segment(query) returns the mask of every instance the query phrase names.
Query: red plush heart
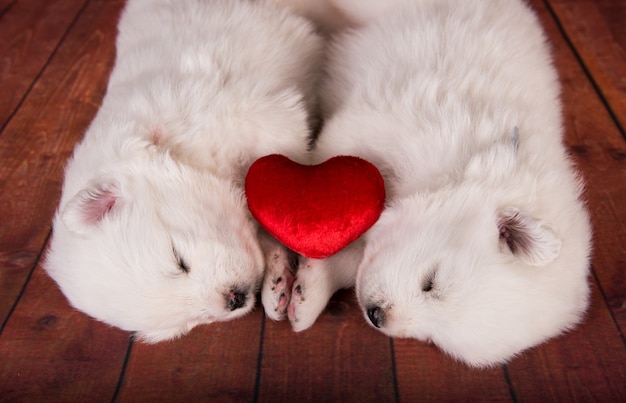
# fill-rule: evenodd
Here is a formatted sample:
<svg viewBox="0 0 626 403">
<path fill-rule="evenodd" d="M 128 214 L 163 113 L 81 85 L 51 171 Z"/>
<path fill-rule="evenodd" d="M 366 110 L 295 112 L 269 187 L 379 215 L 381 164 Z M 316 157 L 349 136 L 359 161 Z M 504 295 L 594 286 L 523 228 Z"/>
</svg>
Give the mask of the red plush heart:
<svg viewBox="0 0 626 403">
<path fill-rule="evenodd" d="M 284 156 L 275 154 L 260 158 L 251 165 L 246 178 L 245 189 L 249 209 L 260 224 L 279 241 L 292 250 L 304 256 L 315 258 L 325 258 L 337 252 L 355 240 L 376 222 L 384 208 L 385 196 L 384 182 L 377 168 L 370 163 L 360 158 L 349 156 L 334 157 L 318 165 L 302 165 L 290 160 Z"/>
</svg>

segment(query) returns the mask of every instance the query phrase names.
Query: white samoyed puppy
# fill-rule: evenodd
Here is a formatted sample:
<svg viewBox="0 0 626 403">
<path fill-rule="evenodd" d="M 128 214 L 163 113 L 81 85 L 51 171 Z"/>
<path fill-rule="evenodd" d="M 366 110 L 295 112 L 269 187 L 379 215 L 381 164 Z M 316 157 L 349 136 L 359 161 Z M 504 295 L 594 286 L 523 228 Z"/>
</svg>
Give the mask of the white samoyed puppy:
<svg viewBox="0 0 626 403">
<path fill-rule="evenodd" d="M 591 233 L 588 215 L 580 198 L 582 186 L 564 149 L 558 78 L 540 25 L 534 13 L 521 0 L 413 0 L 358 2 L 338 1 L 359 27 L 336 36 L 329 52 L 326 83 L 322 85 L 324 127 L 315 148 L 317 163 L 335 155 L 358 155 L 374 163 L 385 176 L 389 204 L 380 219 L 365 235 L 364 252 L 349 250 L 343 266 L 333 264 L 339 257 L 313 262 L 313 269 L 293 282 L 305 295 L 300 300 L 294 291 L 289 310 L 297 321 L 301 312 L 310 326 L 310 302 L 336 288 L 338 272 L 355 275 L 357 298 L 369 323 L 387 335 L 432 342 L 457 359 L 477 367 L 495 365 L 578 324 L 588 305 L 589 291 L 588 280 Z M 327 301 L 316 301 L 316 309 Z"/>
<path fill-rule="evenodd" d="M 245 173 L 253 161 L 266 154 L 282 153 L 297 161 L 306 159 L 311 111 L 315 110 L 316 98 L 314 90 L 323 44 L 310 21 L 262 1 L 210 0 L 129 0 L 119 23 L 116 61 L 102 105 L 87 132 L 68 163 L 59 208 L 53 223 L 54 233 L 44 267 L 56 282 L 74 307 L 99 320 L 138 334 L 144 341 L 155 342 L 183 335 L 197 325 L 241 317 L 252 309 L 263 278 L 264 255 L 256 235 L 257 227 L 248 211 L 243 191 Z M 284 249 L 270 239 L 267 254 Z"/>
</svg>

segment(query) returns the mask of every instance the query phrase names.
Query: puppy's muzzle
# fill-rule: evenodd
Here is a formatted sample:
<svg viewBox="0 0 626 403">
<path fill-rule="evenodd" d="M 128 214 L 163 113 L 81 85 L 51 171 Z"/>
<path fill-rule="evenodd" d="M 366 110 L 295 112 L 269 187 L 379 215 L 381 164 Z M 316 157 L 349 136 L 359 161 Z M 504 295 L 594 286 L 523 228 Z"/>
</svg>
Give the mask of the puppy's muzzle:
<svg viewBox="0 0 626 403">
<path fill-rule="evenodd" d="M 381 308 L 377 306 L 373 306 L 366 309 L 366 313 L 368 318 L 374 327 L 378 328 L 382 327 L 384 323 L 384 310 Z"/>
<path fill-rule="evenodd" d="M 234 289 L 229 292 L 227 299 L 227 308 L 229 311 L 233 311 L 242 307 L 245 305 L 247 297 L 247 292 L 243 292 L 240 290 Z"/>
</svg>

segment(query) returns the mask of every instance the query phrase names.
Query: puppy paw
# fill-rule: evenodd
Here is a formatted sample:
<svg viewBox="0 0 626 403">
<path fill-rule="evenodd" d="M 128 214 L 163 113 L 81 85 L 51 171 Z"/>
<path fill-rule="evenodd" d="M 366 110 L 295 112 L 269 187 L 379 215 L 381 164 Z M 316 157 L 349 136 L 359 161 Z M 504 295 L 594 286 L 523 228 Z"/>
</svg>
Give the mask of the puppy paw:
<svg viewBox="0 0 626 403">
<path fill-rule="evenodd" d="M 286 268 L 279 272 L 269 273 L 265 278 L 262 291 L 262 302 L 267 316 L 271 319 L 277 321 L 283 320 L 287 314 L 287 309 L 290 299 L 292 286 L 294 278 L 290 271 Z"/>
<path fill-rule="evenodd" d="M 322 260 L 300 257 L 296 278 L 293 284 L 288 310 L 288 315 L 293 331 L 299 332 L 311 327 L 325 308 L 333 294 L 340 289 L 353 287 L 356 279 L 357 268 L 363 256 L 364 241 L 360 238 L 344 249 L 331 257 Z"/>
<path fill-rule="evenodd" d="M 291 291 L 291 297 L 287 311 L 289 320 L 294 331 L 299 332 L 307 329 L 313 325 L 316 320 L 325 308 L 330 298 L 334 292 L 334 285 L 329 283 L 328 271 L 323 260 L 302 258 Z"/>
<path fill-rule="evenodd" d="M 278 243 L 266 250 L 266 269 L 261 292 L 261 299 L 267 317 L 275 321 L 283 320 L 287 315 L 287 310 L 290 299 L 292 286 L 294 281 L 293 271 L 297 264 L 297 255 Z"/>
</svg>

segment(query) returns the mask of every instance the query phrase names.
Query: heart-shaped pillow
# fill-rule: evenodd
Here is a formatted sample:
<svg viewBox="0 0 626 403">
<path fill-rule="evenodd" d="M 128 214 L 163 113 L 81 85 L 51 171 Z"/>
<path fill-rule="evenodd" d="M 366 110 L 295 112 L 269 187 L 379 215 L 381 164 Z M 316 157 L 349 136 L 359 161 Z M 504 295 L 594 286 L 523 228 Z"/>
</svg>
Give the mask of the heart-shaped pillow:
<svg viewBox="0 0 626 403">
<path fill-rule="evenodd" d="M 245 190 L 249 209 L 258 222 L 279 241 L 292 250 L 302 255 L 313 258 L 325 258 L 337 252 L 355 240 L 377 221 L 384 207 L 385 199 L 384 181 L 379 171 L 374 165 L 363 159 L 351 156 L 342 156 L 334 157 L 318 165 L 301 165 L 281 155 L 275 154 L 260 158 L 252 164 L 246 177 Z"/>
</svg>

